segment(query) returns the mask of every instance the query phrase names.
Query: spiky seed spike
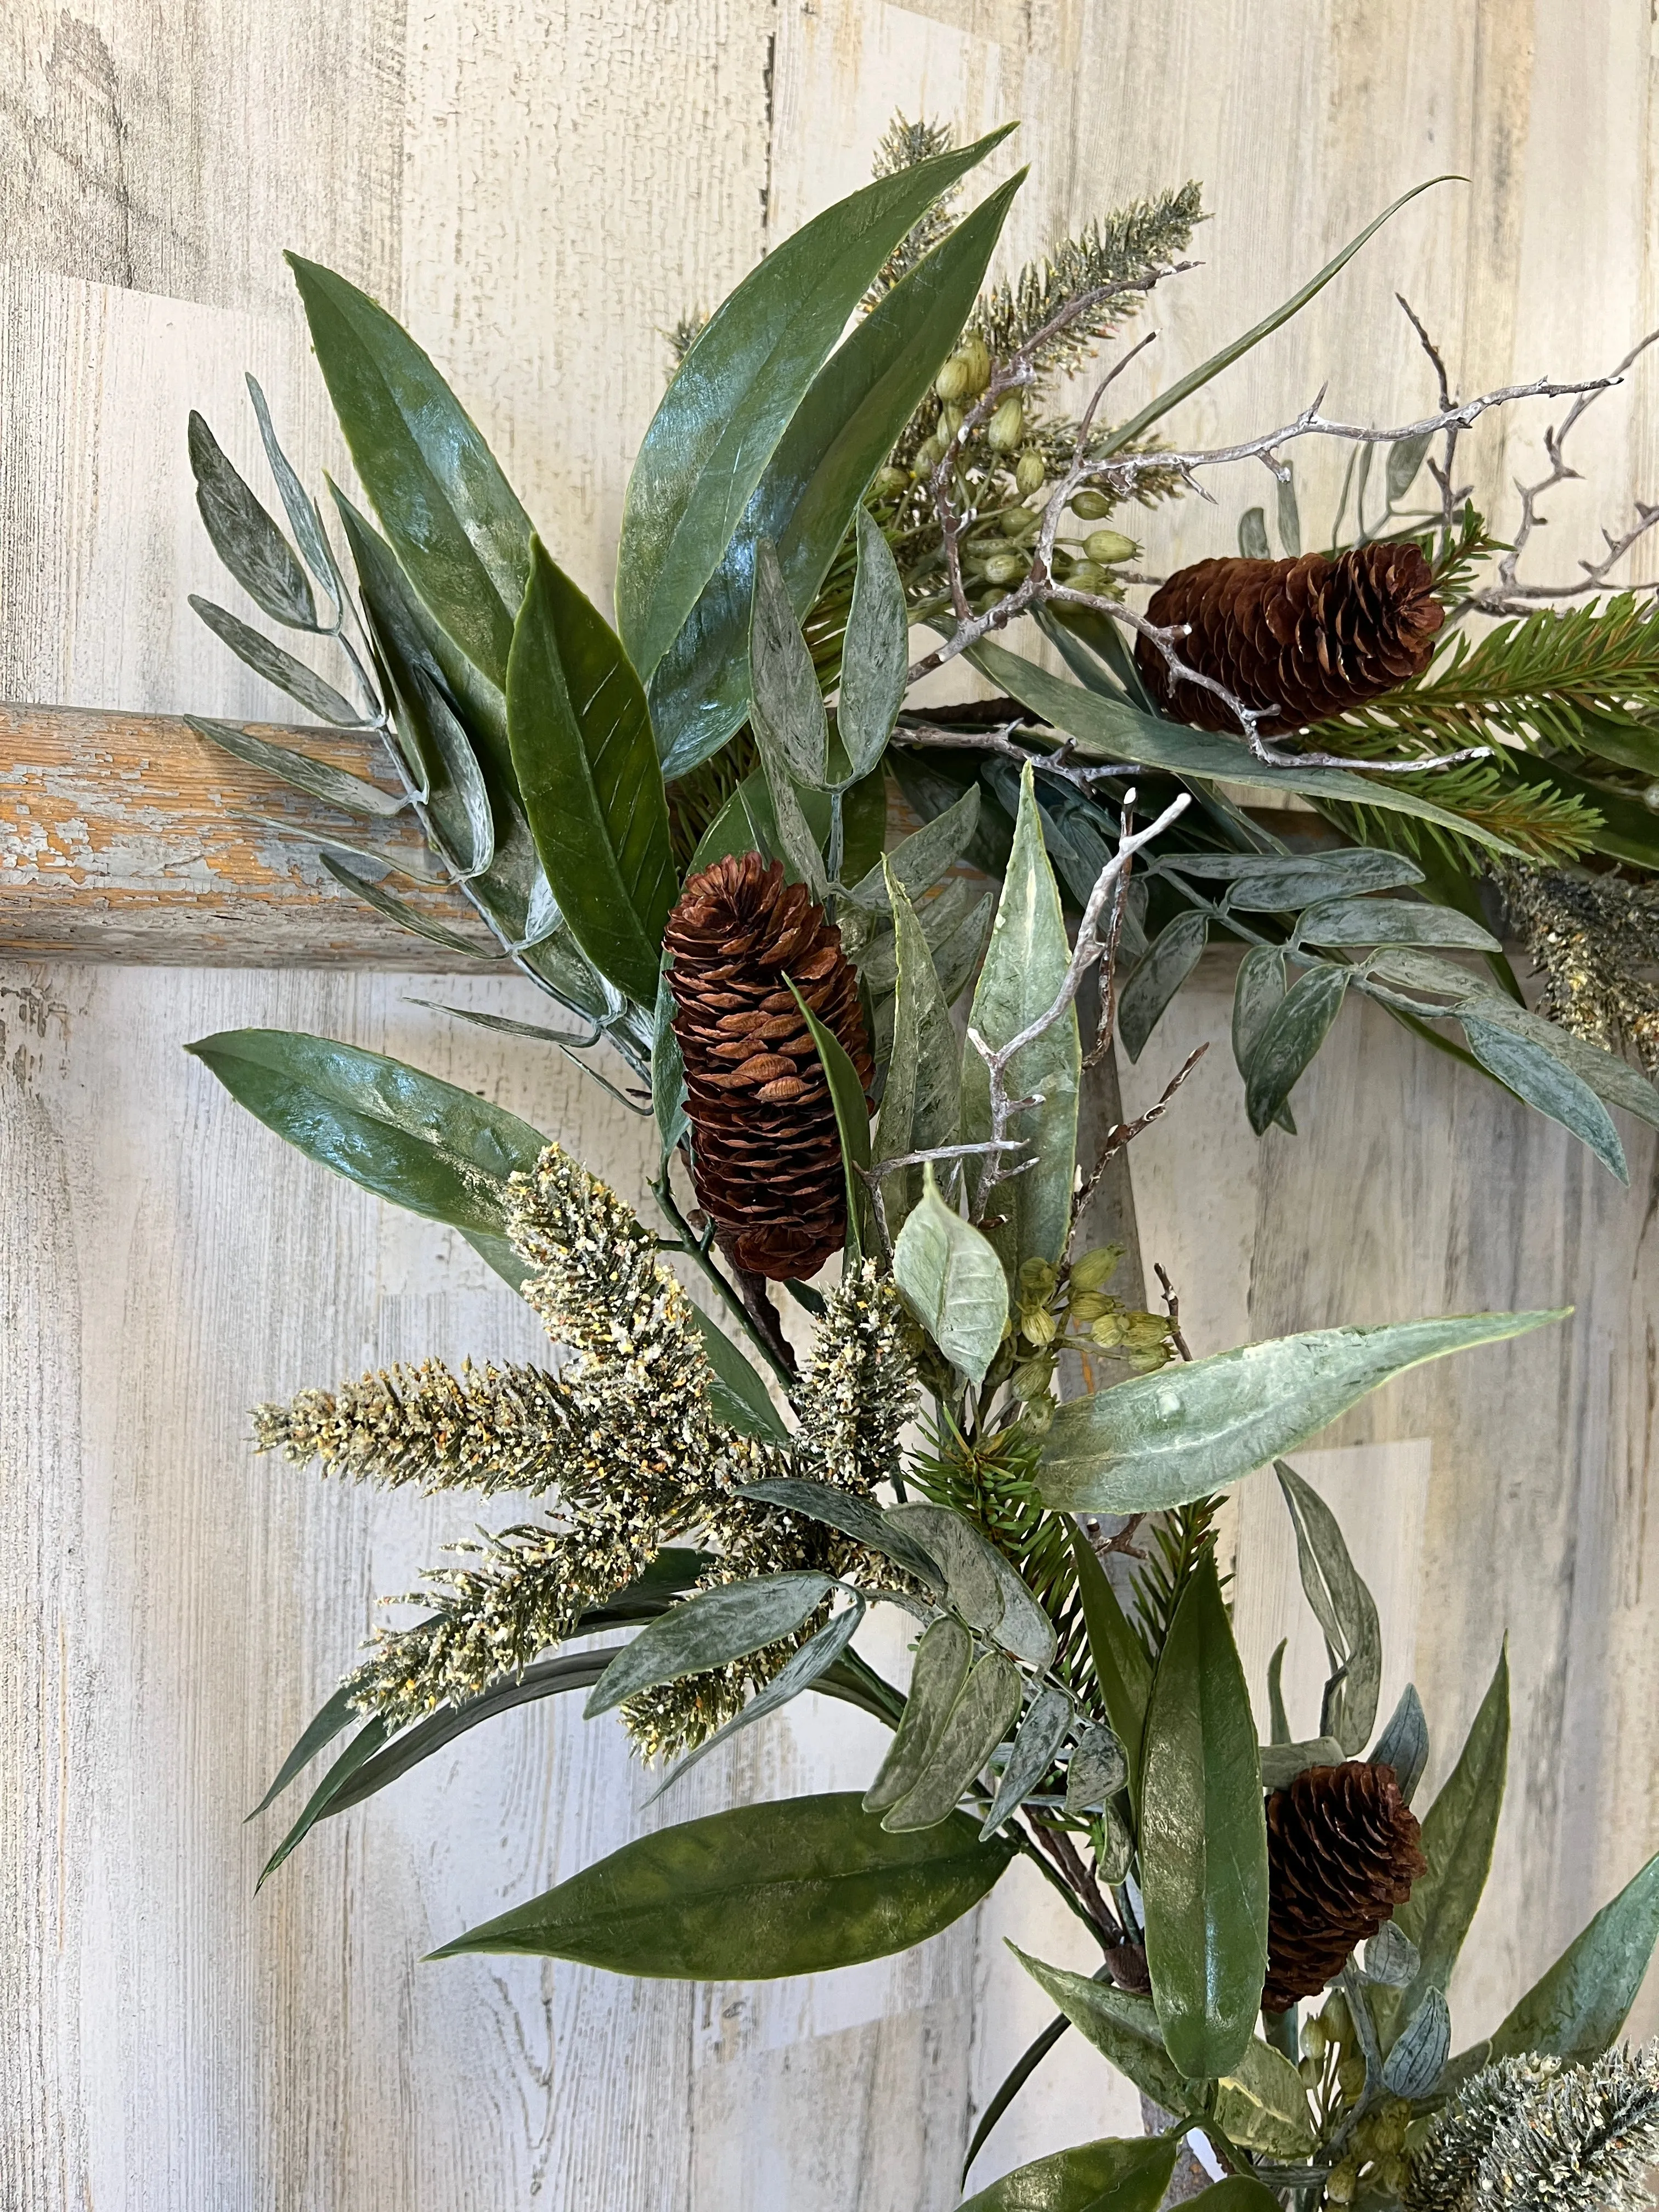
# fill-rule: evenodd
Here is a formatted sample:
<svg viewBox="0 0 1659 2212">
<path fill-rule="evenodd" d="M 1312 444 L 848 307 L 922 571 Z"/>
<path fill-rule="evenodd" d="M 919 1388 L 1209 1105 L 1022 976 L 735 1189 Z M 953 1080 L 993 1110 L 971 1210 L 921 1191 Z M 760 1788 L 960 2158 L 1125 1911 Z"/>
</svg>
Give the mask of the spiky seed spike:
<svg viewBox="0 0 1659 2212">
<path fill-rule="evenodd" d="M 1349 1761 L 1336 1767 L 1311 1767 L 1267 1800 L 1269 1887 L 1268 1968 L 1262 2001 L 1264 2011 L 1282 2012 L 1299 1998 L 1316 1995 L 1337 1974 L 1357 1944 L 1374 1936 L 1427 1869 L 1419 1847 L 1419 1824 L 1403 1802 L 1393 1768 L 1380 1763 Z"/>
<path fill-rule="evenodd" d="M 867 1092 L 874 1073 L 853 969 L 842 949 L 840 933 L 803 885 L 786 884 L 781 866 L 752 853 L 725 859 L 689 879 L 669 920 L 665 939 L 674 957 L 670 979 L 677 1006 L 674 1027 L 685 1064 L 695 1188 L 738 1268 L 775 1279 L 810 1278 L 842 1246 L 846 1228 L 844 1172 L 835 1114 L 824 1072 L 790 984 L 846 1049 Z"/>
<path fill-rule="evenodd" d="M 1381 542 L 1348 550 L 1334 561 L 1316 554 L 1278 562 L 1232 558 L 1207 559 L 1176 572 L 1155 592 L 1146 610 L 1148 621 L 1164 629 L 1188 626 L 1188 635 L 1173 640 L 1176 654 L 1187 666 L 1219 684 L 1265 720 L 1257 726 L 1262 735 L 1281 734 L 1358 708 L 1423 673 L 1444 619 L 1428 562 L 1414 543 Z M 1143 635 L 1136 645 L 1137 665 L 1164 713 L 1198 728 L 1237 734 L 1237 718 L 1215 693 L 1173 675 L 1158 644 Z"/>
</svg>

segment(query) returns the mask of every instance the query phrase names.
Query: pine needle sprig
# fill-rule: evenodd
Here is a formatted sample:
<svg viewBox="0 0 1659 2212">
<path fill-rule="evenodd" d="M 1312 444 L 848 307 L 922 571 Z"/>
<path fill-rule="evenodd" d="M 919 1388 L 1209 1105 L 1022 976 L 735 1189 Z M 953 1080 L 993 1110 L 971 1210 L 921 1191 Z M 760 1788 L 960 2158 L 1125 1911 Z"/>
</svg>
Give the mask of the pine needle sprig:
<svg viewBox="0 0 1659 2212">
<path fill-rule="evenodd" d="M 1644 2178 L 1659 2158 L 1659 2042 L 1641 2048 L 1610 2050 L 1589 2066 L 1565 2066 L 1560 2059 L 1534 2054 L 1503 2060 L 1483 2069 L 1455 2094 L 1412 2160 L 1407 2212 L 1633 2212 L 1652 2202 Z"/>
<path fill-rule="evenodd" d="M 1389 787 L 1430 800 L 1476 829 L 1502 838 L 1529 859 L 1541 864 L 1569 863 L 1589 848 L 1601 818 L 1581 795 L 1522 783 L 1505 773 L 1501 757 L 1414 776 L 1389 776 Z M 1317 810 L 1352 840 L 1419 857 L 1437 850 L 1465 869 L 1481 870 L 1491 861 L 1492 849 L 1475 836 L 1462 835 L 1449 825 L 1408 816 L 1392 809 L 1321 800 Z M 1358 757 L 1400 757 L 1399 734 L 1344 733 Z"/>
<path fill-rule="evenodd" d="M 1144 1524 L 1137 1537 L 1147 1554 L 1133 1576 L 1133 1619 L 1151 1663 L 1155 1668 L 1168 1638 L 1179 1601 L 1206 1552 L 1214 1547 L 1214 1522 L 1224 1501 L 1220 1496 L 1208 1496 L 1172 1509 Z"/>
</svg>

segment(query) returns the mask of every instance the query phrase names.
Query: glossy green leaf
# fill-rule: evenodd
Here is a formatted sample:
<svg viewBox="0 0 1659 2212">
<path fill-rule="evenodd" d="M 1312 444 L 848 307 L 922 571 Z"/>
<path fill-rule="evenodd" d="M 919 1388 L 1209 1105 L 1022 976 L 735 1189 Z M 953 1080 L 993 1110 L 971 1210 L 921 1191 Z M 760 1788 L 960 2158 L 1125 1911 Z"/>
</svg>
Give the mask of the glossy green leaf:
<svg viewBox="0 0 1659 2212">
<path fill-rule="evenodd" d="M 286 693 L 319 720 L 337 726 L 362 727 L 363 717 L 336 689 L 293 655 L 215 603 L 192 593 L 187 602 L 207 627 L 256 673 Z"/>
<path fill-rule="evenodd" d="M 835 204 L 771 252 L 726 299 L 690 348 L 641 441 L 627 489 L 618 555 L 617 599 L 619 627 L 634 664 L 647 678 L 689 617 L 722 557 L 781 441 L 854 309 L 889 255 L 927 208 L 1007 136 L 1007 126 L 960 150 L 950 151 L 875 182 Z"/>
<path fill-rule="evenodd" d="M 1022 1701 L 1022 1677 L 1012 1663 L 1000 1652 L 987 1653 L 972 1666 L 949 1712 L 933 1736 L 927 1759 L 909 1791 L 883 1815 L 883 1828 L 894 1832 L 933 1828 L 950 1816 L 961 1796 L 974 1785 L 1017 1723 Z"/>
<path fill-rule="evenodd" d="M 1659 1860 L 1657 1854 L 1595 1917 L 1504 2021 L 1491 2039 L 1488 2055 L 1492 2060 L 1531 2051 L 1556 2055 L 1573 2063 L 1587 2063 L 1609 2048 L 1620 2032 L 1641 1985 L 1659 1936 Z"/>
<path fill-rule="evenodd" d="M 1307 2095 L 1296 2067 L 1283 2052 L 1253 2035 L 1231 2071 L 1218 2081 L 1214 2118 L 1229 2140 L 1247 2149 L 1281 2160 L 1299 2160 L 1312 2152 L 1315 2138 Z"/>
<path fill-rule="evenodd" d="M 774 546 L 763 539 L 757 549 L 750 644 L 753 726 L 764 758 L 769 750 L 781 761 L 796 783 L 811 789 L 825 787 L 829 724 L 816 670 L 790 599 Z"/>
<path fill-rule="evenodd" d="M 894 923 L 896 988 L 893 1036 L 873 1154 L 876 1164 L 956 1142 L 960 1118 L 961 1048 L 923 928 L 902 887 L 894 879 L 889 885 Z M 880 1186 L 889 1230 L 898 1236 L 921 1192 L 924 1173 L 911 1166 L 885 1176 Z M 1005 1279 L 1001 1295 L 1006 1315 L 1007 1293 Z"/>
<path fill-rule="evenodd" d="M 971 310 L 1022 172 L 990 195 L 861 319 L 820 370 L 790 421 L 697 604 L 647 683 L 665 774 L 678 776 L 718 749 L 749 715 L 749 671 L 743 643 L 748 627 L 756 545 L 763 537 L 775 542 L 797 614 L 810 609 L 844 539 L 856 507 L 958 338 Z M 762 267 L 776 267 L 775 252 Z"/>
<path fill-rule="evenodd" d="M 693 1767 L 743 1729 L 781 1708 L 807 1689 L 816 1685 L 842 1657 L 866 1612 L 865 1600 L 855 1595 L 853 1603 L 835 1617 L 799 1648 L 733 1717 L 680 1759 L 645 1802 L 653 1804 Z"/>
<path fill-rule="evenodd" d="M 1231 2174 L 1200 2191 L 1187 2202 L 1206 2212 L 1282 2212 L 1281 2200 L 1266 2185 L 1253 2176 L 1241 2172 Z"/>
<path fill-rule="evenodd" d="M 1297 1741 L 1280 1741 L 1259 1747 L 1259 1756 L 1263 1790 L 1268 1793 L 1288 1787 L 1300 1774 L 1313 1767 L 1340 1765 L 1350 1754 L 1336 1736 L 1322 1735 L 1316 1738 Z"/>
<path fill-rule="evenodd" d="M 1158 2016 L 1171 2060 L 1188 2077 L 1208 2078 L 1231 2074 L 1246 2052 L 1260 2009 L 1267 1962 L 1267 1838 L 1255 1723 L 1212 1553 L 1205 1555 L 1180 1598 L 1152 1683 L 1142 1753 L 1139 1851 L 1147 1961 Z"/>
<path fill-rule="evenodd" d="M 1042 1783 L 1072 1724 L 1073 1701 L 1059 1688 L 1049 1685 L 1041 1689 L 1021 1720 L 992 1804 L 981 1831 L 982 1837 L 994 1833 Z"/>
<path fill-rule="evenodd" d="M 1343 968 L 1321 964 L 1301 975 L 1265 1022 L 1252 1054 L 1246 1084 L 1246 1110 L 1253 1129 L 1259 1134 L 1282 1112 L 1295 1085 L 1319 1050 L 1340 1011 L 1352 971 Z"/>
<path fill-rule="evenodd" d="M 480 434 L 425 353 L 391 316 L 362 292 L 318 264 L 289 254 L 319 363 L 357 472 L 400 562 L 420 598 L 458 647 L 493 684 L 504 690 L 514 619 L 528 580 L 531 522 Z"/>
<path fill-rule="evenodd" d="M 315 503 L 307 494 L 279 443 L 264 394 L 252 373 L 245 377 L 267 459 L 300 553 L 314 576 L 338 605 L 343 598 L 342 580 Z"/>
<path fill-rule="evenodd" d="M 1166 2049 L 1152 1998 L 1036 1960 L 1011 1942 L 1009 1948 L 1064 2014 L 1121 2074 L 1165 2110 L 1179 2116 L 1193 2111 L 1189 2086 Z"/>
<path fill-rule="evenodd" d="M 836 1485 L 792 1476 L 745 1484 L 738 1493 L 822 1522 L 853 1537 L 856 1541 L 889 1559 L 913 1577 L 943 1594 L 945 1586 L 943 1571 L 925 1548 L 892 1516 L 872 1499 Z"/>
<path fill-rule="evenodd" d="M 1080 1732 L 1067 1765 L 1064 1804 L 1067 1817 L 1081 1818 L 1103 1810 L 1126 1785 L 1128 1777 L 1127 1759 L 1123 1747 L 1112 1730 L 1093 1723 Z"/>
<path fill-rule="evenodd" d="M 1335 1515 L 1309 1484 L 1282 1460 L 1274 1468 L 1295 1530 L 1300 1576 L 1305 1595 L 1324 1634 L 1333 1674 L 1326 1692 L 1321 1719 L 1322 1733 L 1337 1738 L 1346 1757 L 1357 1758 L 1364 1749 L 1376 1720 L 1382 1674 L 1382 1638 L 1378 1612 L 1370 1593 L 1354 1567 Z"/>
<path fill-rule="evenodd" d="M 787 978 L 806 1023 L 824 1070 L 841 1141 L 846 1179 L 848 1218 L 844 1266 L 857 1266 L 862 1255 L 862 1239 L 860 1226 L 866 1205 L 861 1170 L 870 1166 L 871 1135 L 868 1103 L 859 1072 L 836 1037 L 817 1020 L 792 980 Z"/>
<path fill-rule="evenodd" d="M 326 849 L 319 854 L 322 866 L 343 888 L 402 928 L 469 958 L 489 961 L 505 957 L 501 946 L 489 938 L 471 937 L 452 928 L 425 910 L 410 906 L 408 902 L 348 866 Z"/>
<path fill-rule="evenodd" d="M 1267 789 L 1400 812 L 1428 821 L 1493 850 L 1518 854 L 1508 841 L 1455 812 L 1401 789 L 1397 780 L 1370 778 L 1346 770 L 1276 768 L 1256 762 L 1240 741 L 1166 721 L 1067 682 L 1000 646 L 983 641 L 965 655 L 1001 691 L 1006 691 L 1073 742 L 1085 757 L 1120 761 L 1249 789 Z"/>
<path fill-rule="evenodd" d="M 1114 1731 L 1124 1747 L 1128 1762 L 1131 1796 L 1139 1800 L 1139 1776 L 1146 1712 L 1151 1690 L 1152 1670 L 1140 1639 L 1127 1620 L 1102 1565 L 1081 1528 L 1073 1525 L 1067 1530 L 1077 1572 L 1079 1598 L 1097 1680 Z"/>
<path fill-rule="evenodd" d="M 1053 1625 L 1019 1573 L 967 1518 L 948 1507 L 913 1500 L 889 1510 L 889 1514 L 917 1538 L 945 1574 L 950 1601 L 964 1620 L 1040 1673 L 1053 1663 L 1056 1645 Z"/>
<path fill-rule="evenodd" d="M 923 1193 L 899 1232 L 893 1253 L 893 1277 L 907 1304 L 945 1356 L 977 1389 L 1000 1348 L 1008 1318 L 1008 1287 L 1000 1260 L 986 1237 L 941 1198 L 930 1162 L 925 1168 Z"/>
<path fill-rule="evenodd" d="M 1429 1867 L 1393 1916 L 1395 1925 L 1419 1953 L 1419 1969 L 1405 1990 L 1376 1993 L 1372 2004 L 1383 2047 L 1390 2046 L 1428 1989 L 1446 1990 L 1487 1879 L 1504 1789 L 1510 1729 L 1509 1675 L 1505 1649 L 1456 1763 L 1422 1822 L 1421 1848 Z"/>
<path fill-rule="evenodd" d="M 1537 1040 L 1460 1008 L 1458 1018 L 1471 1050 L 1482 1066 L 1530 1106 L 1560 1124 L 1582 1140 L 1622 1183 L 1628 1183 L 1629 1175 L 1622 1145 L 1605 1105 L 1587 1083 Z"/>
<path fill-rule="evenodd" d="M 1277 945 L 1253 945 L 1246 951 L 1237 975 L 1231 1025 L 1231 1044 L 1240 1075 L 1248 1079 L 1250 1059 L 1265 1028 L 1286 994 L 1286 975 L 1284 949 Z M 1273 1120 L 1292 1135 L 1297 1133 L 1287 1103 L 1281 1104 Z"/>
<path fill-rule="evenodd" d="M 301 1033 L 252 1029 L 218 1033 L 187 1046 L 240 1103 L 309 1158 L 407 1209 L 460 1229 L 499 1237 L 503 1233 L 505 1186 L 512 1173 L 532 1171 L 547 1140 L 526 1123 L 475 1095 L 380 1054 Z"/>
<path fill-rule="evenodd" d="M 854 777 L 869 773 L 882 755 L 905 698 L 908 659 L 908 617 L 903 586 L 885 535 L 862 505 L 855 516 L 857 555 L 854 584 L 843 646 L 837 706 L 837 731 Z"/>
<path fill-rule="evenodd" d="M 1382 2086 L 1392 2096 L 1415 2100 L 1428 2096 L 1440 2080 L 1450 2049 L 1451 2021 L 1446 2000 L 1440 1989 L 1431 1986 L 1425 1989 L 1389 2052 L 1382 2069 Z"/>
<path fill-rule="evenodd" d="M 1407 1685 L 1386 1726 L 1369 1754 L 1371 1761 L 1393 1766 L 1402 1799 L 1408 1806 L 1427 1764 L 1430 1745 L 1428 1729 L 1420 1698 L 1413 1685 Z"/>
<path fill-rule="evenodd" d="M 1175 917 L 1152 944 L 1121 988 L 1116 1031 L 1132 1063 L 1137 1060 L 1152 1033 L 1180 988 L 1197 965 L 1207 942 L 1207 919 L 1201 913 L 1188 911 Z"/>
<path fill-rule="evenodd" d="M 699 1328 L 712 1372 L 709 1389 L 710 1405 L 717 1419 L 742 1435 L 786 1444 L 790 1441 L 790 1432 L 769 1396 L 764 1383 L 747 1358 L 708 1315 L 695 1306 L 692 1314 Z"/>
<path fill-rule="evenodd" d="M 960 1622 L 947 1616 L 935 1620 L 918 1640 L 905 1708 L 881 1767 L 864 1795 L 862 1805 L 869 1814 L 882 1814 L 906 1796 L 924 1771 L 933 1747 L 965 1680 L 973 1657 L 972 1638 Z"/>
<path fill-rule="evenodd" d="M 1338 1328 L 1272 1340 L 1137 1377 L 1058 1407 L 1044 1443 L 1041 1486 L 1044 1503 L 1056 1510 L 1120 1512 L 1160 1510 L 1218 1491 L 1271 1459 L 1297 1449 L 1373 1389 L 1425 1360 L 1506 1339 L 1565 1317 L 1571 1309 L 1523 1313 L 1458 1316 L 1365 1328 Z"/>
<path fill-rule="evenodd" d="M 295 629 L 313 630 L 317 627 L 315 604 L 306 574 L 279 528 L 219 446 L 203 416 L 192 410 L 188 419 L 188 451 L 196 484 L 198 508 L 214 548 L 229 572 L 267 615 Z"/>
<path fill-rule="evenodd" d="M 1501 952 L 1501 943 L 1477 922 L 1455 908 L 1391 897 L 1337 898 L 1310 908 L 1301 918 L 1297 933 L 1302 942 L 1316 945 L 1344 946 L 1399 944 Z"/>
<path fill-rule="evenodd" d="M 1173 2137 L 1142 2137 L 1127 2140 L 1103 2139 L 1061 2151 L 1016 2169 L 964 2203 L 960 2212 L 1157 2212 L 1173 2172 L 1180 2143 Z"/>
<path fill-rule="evenodd" d="M 873 912 L 888 912 L 890 904 L 890 886 L 896 880 L 913 899 L 919 898 L 968 852 L 977 829 L 981 806 L 979 787 L 973 786 L 954 804 L 901 841 L 848 893 L 851 905 Z"/>
<path fill-rule="evenodd" d="M 1042 1103 L 1011 1116 L 1006 1134 L 1030 1145 L 1033 1164 L 996 1190 L 994 1211 L 1003 1219 L 986 1231 L 1012 1282 L 1029 1259 L 1057 1264 L 1069 1234 L 1082 1050 L 1074 1004 L 1043 1035 L 1017 1054 L 1006 1073 L 1011 1097 L 1039 1097 Z M 1058 890 L 1046 851 L 1030 766 L 1022 772 L 1018 817 L 988 949 L 975 994 L 969 1024 L 992 1049 L 1006 1044 L 1051 1007 L 1066 976 L 1071 956 Z M 989 1079 L 981 1055 L 969 1045 L 963 1060 L 962 1137 L 965 1142 L 983 1142 L 992 1136 Z"/>
<path fill-rule="evenodd" d="M 642 1629 L 639 1636 L 614 1659 L 584 1707 L 584 1718 L 593 1718 L 618 1706 L 641 1691 L 728 1664 L 791 1635 L 818 1608 L 835 1586 L 831 1577 L 802 1571 L 763 1576 L 715 1588 L 689 1598 Z"/>
<path fill-rule="evenodd" d="M 400 813 L 408 803 L 404 795 L 389 793 L 355 775 L 258 737 L 236 725 L 208 718 L 185 715 L 185 722 L 196 733 L 233 756 L 280 779 L 283 782 L 328 805 L 362 817 L 384 818 Z"/>
<path fill-rule="evenodd" d="M 1422 883 L 1423 870 L 1406 856 L 1379 848 L 1350 848 L 1326 854 L 1313 854 L 1278 860 L 1267 856 L 1199 856 L 1170 855 L 1164 866 L 1178 876 L 1217 872 L 1198 863 L 1224 857 L 1228 860 L 1229 908 L 1238 912 L 1296 912 L 1316 904 Z"/>
<path fill-rule="evenodd" d="M 554 897 L 582 949 L 599 971 L 641 1006 L 655 1006 L 662 933 L 677 892 L 665 793 L 642 690 L 607 623 L 532 538 L 531 577 L 514 629 L 507 684 L 509 744 L 526 811 Z"/>
</svg>

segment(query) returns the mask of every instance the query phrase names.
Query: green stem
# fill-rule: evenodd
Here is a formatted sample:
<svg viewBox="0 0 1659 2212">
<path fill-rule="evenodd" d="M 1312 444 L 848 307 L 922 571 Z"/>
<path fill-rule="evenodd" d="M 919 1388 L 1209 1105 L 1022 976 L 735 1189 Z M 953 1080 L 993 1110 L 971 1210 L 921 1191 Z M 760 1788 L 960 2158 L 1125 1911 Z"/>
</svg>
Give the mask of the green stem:
<svg viewBox="0 0 1659 2212">
<path fill-rule="evenodd" d="M 799 1377 L 787 1370 L 733 1289 L 709 1258 L 712 1229 L 708 1238 L 699 1238 L 673 1199 L 666 1168 L 660 1180 L 650 1186 L 660 1208 L 680 1234 L 683 1251 L 696 1263 L 738 1322 L 786 1392 L 794 1386 Z"/>
</svg>

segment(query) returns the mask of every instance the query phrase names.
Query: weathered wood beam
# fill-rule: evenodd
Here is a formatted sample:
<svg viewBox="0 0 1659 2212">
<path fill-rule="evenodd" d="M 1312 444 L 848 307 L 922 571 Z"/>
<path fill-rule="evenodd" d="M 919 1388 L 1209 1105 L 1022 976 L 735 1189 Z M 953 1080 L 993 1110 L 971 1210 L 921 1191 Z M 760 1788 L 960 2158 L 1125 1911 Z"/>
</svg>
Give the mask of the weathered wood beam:
<svg viewBox="0 0 1659 2212">
<path fill-rule="evenodd" d="M 200 738 L 179 718 L 15 705 L 0 707 L 0 956 L 211 966 L 377 967 L 427 971 L 481 971 L 485 967 L 399 928 L 344 890 L 318 862 L 317 840 L 331 834 L 387 854 L 419 843 L 411 826 L 358 822 L 281 786 Z M 362 738 L 320 731 L 270 729 L 261 733 L 383 781 L 385 767 Z M 395 889 L 415 907 L 485 941 L 476 915 L 444 892 L 398 880 Z"/>
</svg>

